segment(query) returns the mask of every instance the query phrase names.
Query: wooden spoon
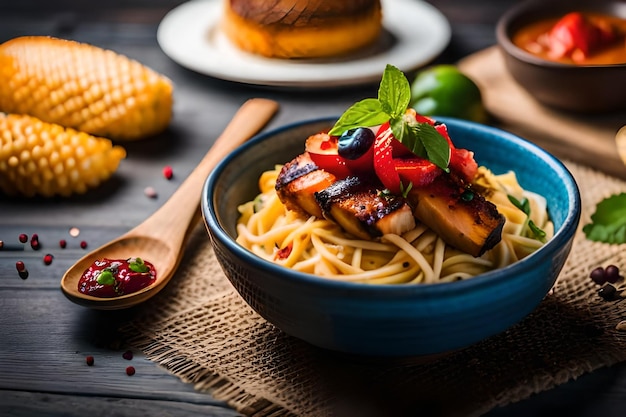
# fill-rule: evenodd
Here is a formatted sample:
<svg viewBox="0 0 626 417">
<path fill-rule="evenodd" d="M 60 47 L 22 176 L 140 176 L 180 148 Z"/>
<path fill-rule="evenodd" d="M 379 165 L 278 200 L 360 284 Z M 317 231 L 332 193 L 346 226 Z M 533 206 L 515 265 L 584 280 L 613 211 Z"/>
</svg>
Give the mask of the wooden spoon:
<svg viewBox="0 0 626 417">
<path fill-rule="evenodd" d="M 625 165 L 626 163 L 626 125 L 619 129 L 616 135 L 615 139 L 618 152 L 618 154 Z"/>
<path fill-rule="evenodd" d="M 110 310 L 127 308 L 147 300 L 163 289 L 173 276 L 183 256 L 183 249 L 189 234 L 201 217 L 199 209 L 202 188 L 207 177 L 216 164 L 230 152 L 253 136 L 265 126 L 278 110 L 278 103 L 265 99 L 250 99 L 242 105 L 229 124 L 199 164 L 164 205 L 146 220 L 125 234 L 84 256 L 68 269 L 61 280 L 61 289 L 68 299 L 82 306 L 104 310 Z M 78 291 L 78 283 L 83 273 L 95 260 L 104 258 L 115 259 L 126 259 L 132 257 L 139 257 L 152 263 L 155 267 L 157 274 L 156 282 L 140 291 L 112 298 L 103 298 L 86 295 Z"/>
</svg>

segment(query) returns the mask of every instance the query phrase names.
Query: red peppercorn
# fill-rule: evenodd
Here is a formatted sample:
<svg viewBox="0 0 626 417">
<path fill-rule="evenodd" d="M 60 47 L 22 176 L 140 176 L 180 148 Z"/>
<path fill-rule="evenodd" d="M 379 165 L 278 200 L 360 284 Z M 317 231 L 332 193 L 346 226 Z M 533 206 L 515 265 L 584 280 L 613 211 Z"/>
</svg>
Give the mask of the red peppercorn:
<svg viewBox="0 0 626 417">
<path fill-rule="evenodd" d="M 128 366 L 126 369 L 126 374 L 129 376 L 131 376 L 135 374 L 135 368 L 132 366 Z"/>
<path fill-rule="evenodd" d="M 92 366 L 94 363 L 94 357 L 90 355 L 88 356 L 86 356 L 85 360 L 87 365 L 90 366 Z"/>
<path fill-rule="evenodd" d="M 165 178 L 169 180 L 173 178 L 173 171 L 172 167 L 168 165 L 163 168 L 163 174 Z"/>
<path fill-rule="evenodd" d="M 53 255 L 51 254 L 47 254 L 43 257 L 43 261 L 45 265 L 49 265 L 51 264 L 53 259 Z"/>
<path fill-rule="evenodd" d="M 33 250 L 37 250 L 40 249 L 41 246 L 37 234 L 33 234 L 31 237 L 30 244 Z"/>
<path fill-rule="evenodd" d="M 16 268 L 18 272 L 26 271 L 25 270 L 25 265 L 23 261 L 17 261 L 16 264 Z"/>
<path fill-rule="evenodd" d="M 123 353 L 122 357 L 127 360 L 132 360 L 133 358 L 133 352 L 129 350 L 127 350 L 127 351 Z"/>
<path fill-rule="evenodd" d="M 87 248 L 87 242 L 85 241 L 81 241 L 80 243 L 80 247 L 83 249 Z"/>
<path fill-rule="evenodd" d="M 67 244 L 67 241 L 65 239 L 61 239 L 59 242 L 59 246 L 62 248 L 66 248 Z"/>
<path fill-rule="evenodd" d="M 20 234 L 18 238 L 21 243 L 26 243 L 28 240 L 28 236 L 26 234 L 22 233 L 23 234 Z"/>
</svg>

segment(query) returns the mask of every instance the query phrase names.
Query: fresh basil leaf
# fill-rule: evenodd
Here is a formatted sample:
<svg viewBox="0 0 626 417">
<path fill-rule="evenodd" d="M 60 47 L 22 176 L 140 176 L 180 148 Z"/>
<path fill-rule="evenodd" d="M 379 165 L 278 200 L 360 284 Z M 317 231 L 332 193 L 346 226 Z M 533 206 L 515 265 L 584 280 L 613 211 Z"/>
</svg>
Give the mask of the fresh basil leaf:
<svg viewBox="0 0 626 417">
<path fill-rule="evenodd" d="M 390 120 L 390 126 L 393 133 L 394 137 L 404 145 L 412 152 L 418 156 L 427 159 L 428 157 L 427 151 L 423 143 L 418 136 L 418 131 L 411 128 L 410 124 L 406 122 L 403 118 L 398 118 Z"/>
<path fill-rule="evenodd" d="M 431 125 L 427 123 L 418 123 L 415 127 L 418 131 L 418 135 L 426 149 L 427 155 L 429 160 L 439 167 L 448 172 L 448 167 L 450 160 L 451 151 L 447 140 Z"/>
<path fill-rule="evenodd" d="M 339 136 L 347 130 L 360 127 L 369 127 L 382 124 L 389 120 L 389 115 L 382 110 L 381 104 L 377 99 L 371 98 L 367 98 L 354 104 L 343 113 L 329 132 L 333 136 Z"/>
<path fill-rule="evenodd" d="M 429 160 L 436 165 L 447 172 L 450 158 L 450 148 L 446 139 L 431 125 L 427 123 L 420 123 L 413 121 L 407 121 L 405 117 L 399 120 L 393 120 L 391 126 L 394 136 L 410 150 L 417 155 L 421 157 Z"/>
<path fill-rule="evenodd" d="M 399 69 L 391 65 L 387 64 L 378 91 L 378 99 L 383 111 L 393 118 L 403 115 L 408 107 L 411 99 L 411 89 L 407 78 Z"/>
<path fill-rule="evenodd" d="M 589 240 L 613 244 L 621 244 L 626 243 L 626 193 L 612 195 L 597 204 L 595 213 L 591 215 L 591 223 L 584 225 L 582 229 Z"/>
</svg>

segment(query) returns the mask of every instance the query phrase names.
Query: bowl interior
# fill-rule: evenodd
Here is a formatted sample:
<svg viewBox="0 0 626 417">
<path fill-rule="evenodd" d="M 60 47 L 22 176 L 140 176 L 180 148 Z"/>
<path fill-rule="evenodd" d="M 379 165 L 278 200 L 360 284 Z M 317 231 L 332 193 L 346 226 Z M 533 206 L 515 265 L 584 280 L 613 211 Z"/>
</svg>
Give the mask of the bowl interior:
<svg viewBox="0 0 626 417">
<path fill-rule="evenodd" d="M 480 124 L 454 119 L 438 118 L 447 124 L 450 134 L 456 146 L 472 150 L 479 165 L 485 165 L 497 174 L 514 170 L 522 187 L 540 194 L 546 196 L 550 215 L 555 225 L 556 235 L 568 222 L 570 227 L 575 218 L 575 212 L 579 210 L 578 191 L 574 180 L 561 162 L 535 145 L 506 132 Z M 297 123 L 259 136 L 241 147 L 220 163 L 209 177 L 202 206 L 207 216 L 213 216 L 220 228 L 234 240 L 236 236 L 236 225 L 239 214 L 235 208 L 242 203 L 252 200 L 258 193 L 258 178 L 263 171 L 273 168 L 275 164 L 286 163 L 304 151 L 304 141 L 310 135 L 332 126 L 335 119 L 328 118 Z"/>
</svg>

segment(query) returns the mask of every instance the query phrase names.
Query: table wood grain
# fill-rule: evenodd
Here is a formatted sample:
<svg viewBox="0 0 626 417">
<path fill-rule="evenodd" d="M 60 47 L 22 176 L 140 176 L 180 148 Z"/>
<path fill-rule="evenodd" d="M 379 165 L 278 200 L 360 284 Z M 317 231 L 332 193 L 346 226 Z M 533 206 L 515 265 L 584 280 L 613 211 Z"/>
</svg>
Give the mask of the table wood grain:
<svg viewBox="0 0 626 417">
<path fill-rule="evenodd" d="M 79 244 L 84 240 L 90 249 L 111 240 L 139 223 L 157 209 L 172 193 L 198 162 L 241 104 L 250 97 L 267 97 L 281 102 L 281 111 L 267 129 L 304 119 L 338 115 L 349 105 L 363 97 L 376 95 L 376 85 L 339 90 L 293 91 L 252 87 L 213 79 L 182 68 L 162 53 L 155 39 L 158 23 L 168 11 L 182 2 L 170 0 L 112 0 L 97 3 L 74 0 L 47 2 L 36 0 L 0 1 L 0 42 L 22 35 L 50 35 L 87 42 L 125 54 L 170 77 L 175 85 L 174 119 L 167 131 L 149 141 L 124 144 L 129 154 L 115 176 L 103 186 L 85 195 L 68 198 L 30 199 L 0 196 L 0 238 L 6 245 L 0 252 L 0 416 L 135 416 L 139 415 L 178 416 L 235 416 L 240 415 L 223 403 L 179 380 L 136 351 L 131 361 L 121 356 L 129 348 L 117 330 L 133 318 L 133 310 L 110 312 L 93 311 L 71 304 L 59 290 L 59 281 L 65 270 L 86 252 Z M 489 416 L 563 415 L 578 416 L 623 416 L 626 411 L 626 366 L 621 365 L 598 371 L 519 403 L 492 411 Z M 454 33 L 450 45 L 435 62 L 450 63 L 495 43 L 494 29 L 497 18 L 516 0 L 487 0 L 471 2 L 460 0 L 432 0 L 451 22 Z M 18 236 L 38 234 L 42 247 L 35 251 L 27 244 L 19 247 Z M 17 260 L 24 260 L 30 276 L 23 281 L 14 267 Z M 168 182 L 160 171 L 165 165 L 173 166 L 174 178 Z M 147 198 L 143 192 L 149 185 L 158 191 L 158 199 Z M 43 263 L 43 256 L 49 253 L 55 258 L 50 266 Z M 128 376 L 125 371 L 127 365 L 136 368 L 136 375 Z M 94 356 L 94 366 L 87 366 L 84 359 L 89 355 Z M 79 236 L 73 237 L 68 233 L 73 226 L 80 230 Z M 62 239 L 68 240 L 67 248 L 61 249 L 58 243 Z"/>
</svg>

